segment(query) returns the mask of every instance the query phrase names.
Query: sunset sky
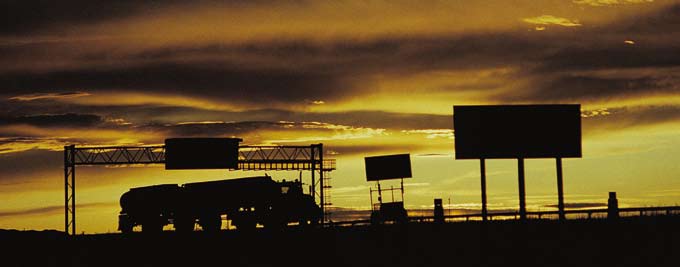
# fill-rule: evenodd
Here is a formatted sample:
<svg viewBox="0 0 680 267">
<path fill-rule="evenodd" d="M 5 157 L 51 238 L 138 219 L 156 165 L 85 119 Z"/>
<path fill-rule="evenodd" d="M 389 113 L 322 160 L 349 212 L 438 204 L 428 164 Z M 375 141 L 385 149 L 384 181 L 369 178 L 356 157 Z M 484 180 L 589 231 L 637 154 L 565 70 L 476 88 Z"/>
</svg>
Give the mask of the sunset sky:
<svg viewBox="0 0 680 267">
<path fill-rule="evenodd" d="M 455 160 L 452 105 L 581 103 L 582 107 L 583 158 L 564 159 L 564 182 L 566 207 L 598 207 L 606 203 L 608 191 L 617 191 L 620 206 L 679 205 L 680 196 L 680 1 L 644 0 L 373 1 L 359 0 L 331 1 L 136 1 L 6 1 L 0 5 L 0 229 L 63 229 L 64 195 L 62 150 L 64 145 L 156 145 L 171 137 L 240 137 L 244 144 L 324 144 L 326 157 L 337 159 L 338 170 L 331 173 L 333 206 L 354 209 L 369 209 L 370 202 L 363 164 L 364 156 L 411 152 L 414 178 L 407 180 L 405 202 L 409 209 L 431 209 L 433 198 L 451 199 L 452 209 L 480 209 L 479 161 Z M 265 172 L 193 171 L 165 171 L 162 166 L 131 168 L 78 167 L 78 233 L 116 231 L 119 196 L 131 187 L 163 183 L 180 183 L 259 175 Z M 554 159 L 526 161 L 526 189 L 528 210 L 554 210 L 557 203 Z M 489 209 L 517 209 L 517 172 L 514 160 L 487 160 Z M 277 179 L 296 179 L 296 172 L 267 172 Z"/>
</svg>

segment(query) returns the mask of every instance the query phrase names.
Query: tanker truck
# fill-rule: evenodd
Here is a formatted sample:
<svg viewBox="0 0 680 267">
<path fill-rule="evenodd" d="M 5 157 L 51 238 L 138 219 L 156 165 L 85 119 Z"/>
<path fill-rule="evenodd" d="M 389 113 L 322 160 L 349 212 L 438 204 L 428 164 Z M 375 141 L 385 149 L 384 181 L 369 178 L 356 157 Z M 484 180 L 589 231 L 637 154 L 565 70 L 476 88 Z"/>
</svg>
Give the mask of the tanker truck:
<svg viewBox="0 0 680 267">
<path fill-rule="evenodd" d="M 192 232 L 197 224 L 206 232 L 218 232 L 221 228 L 223 214 L 239 230 L 254 229 L 259 224 L 266 228 L 280 228 L 296 222 L 301 225 L 318 224 L 321 217 L 321 210 L 312 196 L 303 193 L 301 181 L 275 181 L 269 176 L 260 176 L 205 182 L 189 183 L 181 185 L 173 184 L 166 184 L 132 188 L 120 197 L 121 210 L 119 217 L 119 230 L 124 233 L 132 232 L 135 226 L 141 226 L 143 232 L 160 232 L 165 225 L 172 224 L 177 232 Z"/>
</svg>

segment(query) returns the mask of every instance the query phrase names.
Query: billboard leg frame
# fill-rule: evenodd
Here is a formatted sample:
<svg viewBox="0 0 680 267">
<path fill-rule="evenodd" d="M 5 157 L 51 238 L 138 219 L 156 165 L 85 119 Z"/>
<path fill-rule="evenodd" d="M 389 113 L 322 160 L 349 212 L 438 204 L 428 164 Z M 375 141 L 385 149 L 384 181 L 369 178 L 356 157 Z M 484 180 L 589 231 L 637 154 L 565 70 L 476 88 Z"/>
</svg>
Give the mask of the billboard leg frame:
<svg viewBox="0 0 680 267">
<path fill-rule="evenodd" d="M 518 174 L 519 208 L 519 216 L 521 221 L 525 221 L 527 219 L 526 208 L 526 200 L 525 183 L 524 162 L 524 158 L 518 158 Z"/>
<path fill-rule="evenodd" d="M 562 162 L 562 158 L 558 157 L 556 160 L 557 183 L 558 189 L 558 206 L 559 220 L 562 221 L 566 220 L 565 212 L 565 208 L 563 186 L 563 179 Z"/>
<path fill-rule="evenodd" d="M 403 178 L 400 179 L 401 193 L 401 201 L 404 202 L 404 187 Z"/>
<path fill-rule="evenodd" d="M 486 183 L 486 176 L 485 159 L 481 158 L 483 159 L 480 159 L 480 173 L 481 193 L 481 197 L 482 205 L 481 209 L 482 217 L 482 221 L 486 222 L 487 220 L 487 213 L 488 215 L 487 204 Z"/>
</svg>

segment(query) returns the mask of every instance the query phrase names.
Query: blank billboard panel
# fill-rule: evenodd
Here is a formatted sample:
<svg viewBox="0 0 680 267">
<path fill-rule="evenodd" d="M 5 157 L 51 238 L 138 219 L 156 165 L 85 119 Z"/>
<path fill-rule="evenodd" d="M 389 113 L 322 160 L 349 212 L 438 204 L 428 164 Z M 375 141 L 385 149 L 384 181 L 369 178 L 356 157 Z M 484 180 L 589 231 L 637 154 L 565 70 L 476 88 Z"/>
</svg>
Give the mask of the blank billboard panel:
<svg viewBox="0 0 680 267">
<path fill-rule="evenodd" d="M 536 158 L 581 157 L 581 122 L 580 105 L 576 104 L 569 105 L 500 105 L 478 106 L 454 106 L 454 121 L 455 149 L 456 159 L 507 158 Z"/>
<path fill-rule="evenodd" d="M 377 156 L 371 157 L 365 157 L 365 163 L 366 177 L 367 181 L 373 181 L 390 179 L 411 178 L 412 176 L 410 160 L 410 154 L 398 154 L 396 155 Z"/>
<path fill-rule="evenodd" d="M 165 168 L 169 170 L 190 169 L 237 169 L 238 165 L 238 157 L 239 143 L 242 139 L 234 138 L 174 138 L 165 140 Z"/>
</svg>

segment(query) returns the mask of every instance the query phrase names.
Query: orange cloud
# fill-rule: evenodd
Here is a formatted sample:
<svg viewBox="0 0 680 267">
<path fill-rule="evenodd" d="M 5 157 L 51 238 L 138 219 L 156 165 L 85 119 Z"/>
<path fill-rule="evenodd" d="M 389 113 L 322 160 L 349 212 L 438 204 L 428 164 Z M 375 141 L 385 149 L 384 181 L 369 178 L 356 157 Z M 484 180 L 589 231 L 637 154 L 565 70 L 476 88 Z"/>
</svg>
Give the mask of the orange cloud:
<svg viewBox="0 0 680 267">
<path fill-rule="evenodd" d="M 63 93 L 41 93 L 21 95 L 8 98 L 11 100 L 24 101 L 29 101 L 45 99 L 64 99 L 82 97 L 86 96 L 90 96 L 90 94 L 86 92 L 67 92 Z"/>
<path fill-rule="evenodd" d="M 550 15 L 541 15 L 543 16 L 525 18 L 521 20 L 527 23 L 542 25 L 558 25 L 568 27 L 573 27 L 582 26 L 578 20 L 572 20 L 565 18 L 557 17 Z"/>
<path fill-rule="evenodd" d="M 573 0 L 573 2 L 580 5 L 601 6 L 621 5 L 626 4 L 636 4 L 651 3 L 655 1 L 653 0 Z"/>
</svg>

